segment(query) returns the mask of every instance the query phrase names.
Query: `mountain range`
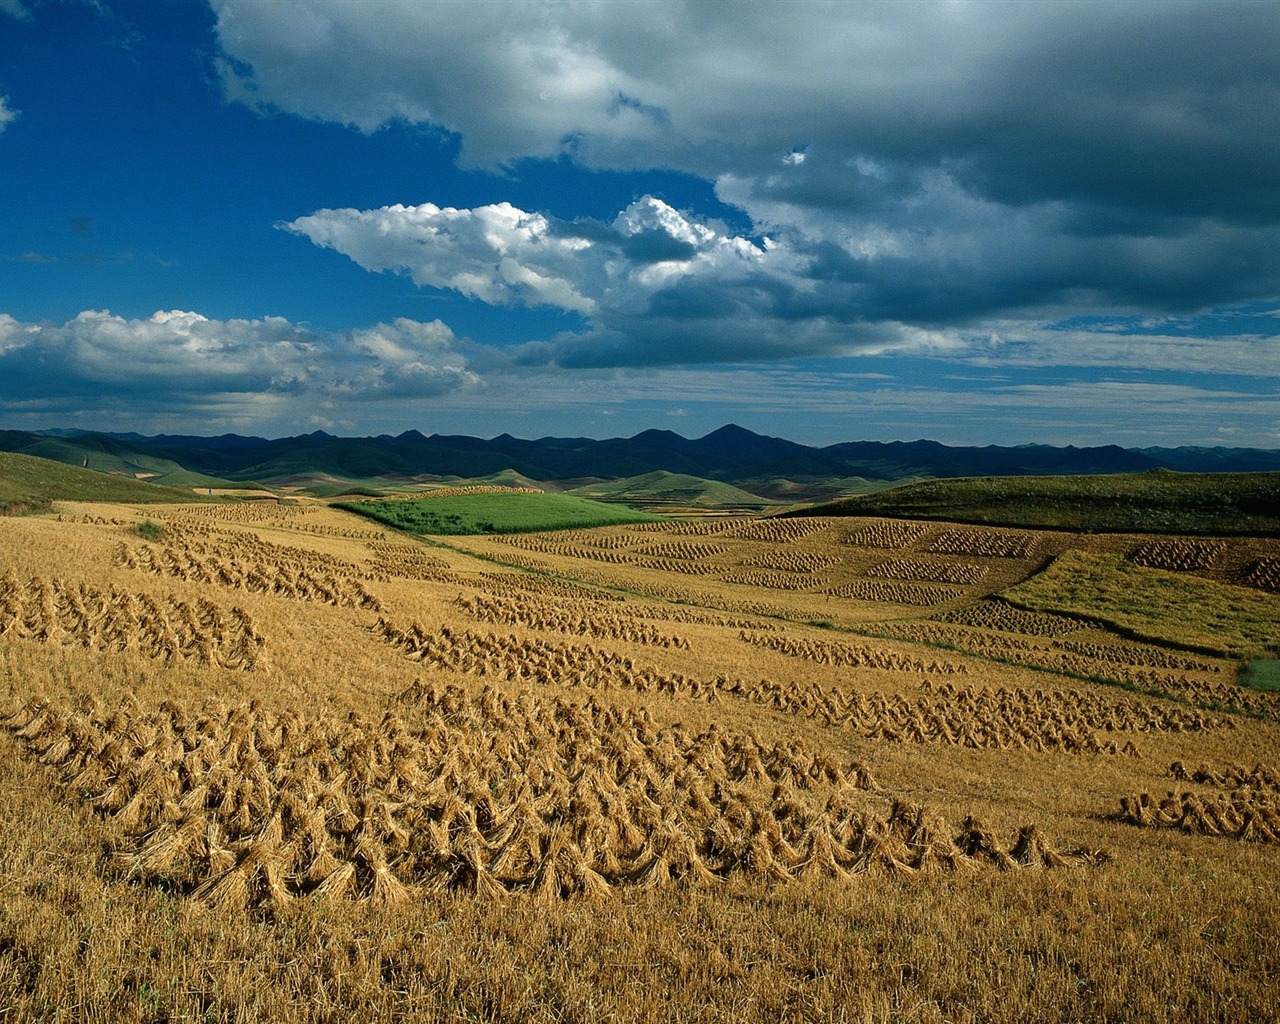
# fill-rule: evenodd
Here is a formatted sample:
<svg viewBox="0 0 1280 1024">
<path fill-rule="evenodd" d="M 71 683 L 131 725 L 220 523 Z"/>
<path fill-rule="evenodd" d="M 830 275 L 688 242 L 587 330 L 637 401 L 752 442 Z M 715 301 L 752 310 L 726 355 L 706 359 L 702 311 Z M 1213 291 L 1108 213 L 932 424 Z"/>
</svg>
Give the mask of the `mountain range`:
<svg viewBox="0 0 1280 1024">
<path fill-rule="evenodd" d="M 1193 447 L 1128 449 L 1116 446 L 1085 447 L 1036 445 L 964 447 L 923 440 L 904 442 L 855 441 L 816 447 L 758 434 L 732 424 L 693 440 L 667 430 L 647 430 L 629 438 L 516 438 L 506 434 L 490 439 L 409 431 L 394 436 L 340 437 L 322 432 L 277 439 L 229 434 L 214 437 L 70 431 L 0 431 L 0 449 L 164 483 L 186 486 L 247 485 L 300 488 L 317 494 L 426 482 L 494 479 L 564 490 L 663 473 L 677 475 L 687 491 L 689 478 L 731 485 L 765 502 L 817 500 L 875 489 L 892 482 L 932 477 L 1106 474 L 1155 470 L 1247 472 L 1280 470 L 1280 450 Z"/>
</svg>

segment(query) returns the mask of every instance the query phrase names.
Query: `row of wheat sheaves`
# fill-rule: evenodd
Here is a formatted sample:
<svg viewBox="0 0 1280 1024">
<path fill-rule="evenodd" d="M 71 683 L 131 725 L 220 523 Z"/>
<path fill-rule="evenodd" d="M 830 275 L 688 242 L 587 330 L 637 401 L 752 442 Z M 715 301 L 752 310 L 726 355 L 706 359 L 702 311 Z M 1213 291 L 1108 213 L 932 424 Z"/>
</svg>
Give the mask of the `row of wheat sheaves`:
<svg viewBox="0 0 1280 1024">
<path fill-rule="evenodd" d="M 1166 829 L 1266 843 L 1280 843 L 1280 770 L 1259 764 L 1250 769 L 1235 764 L 1216 769 L 1204 764 L 1189 771 L 1180 761 L 1170 765 L 1169 773 L 1175 781 L 1209 787 L 1207 792 L 1191 790 L 1169 791 L 1161 798 L 1145 792 L 1121 798 L 1120 819 L 1146 828 Z"/>
<path fill-rule="evenodd" d="M 1201 731 L 1235 727 L 1232 719 L 1192 709 L 1128 697 L 1119 699 L 1067 689 L 1042 690 L 1018 687 L 958 688 L 946 680 L 935 685 L 929 675 L 955 675 L 962 666 L 935 660 L 926 661 L 870 648 L 845 652 L 859 663 L 920 673 L 925 693 L 919 697 L 850 691 L 811 683 L 737 679 L 721 675 L 705 679 L 664 671 L 594 645 L 449 628 L 429 630 L 416 623 L 402 629 L 381 618 L 373 628 L 375 635 L 423 664 L 491 680 L 605 691 L 621 689 L 699 701 L 738 700 L 787 714 L 816 719 L 831 727 L 847 729 L 869 739 L 962 746 L 978 749 L 1004 749 L 1140 756 L 1136 743 L 1123 734 Z M 751 638 L 771 647 L 787 641 L 763 635 Z"/>
<path fill-rule="evenodd" d="M 258 704 L 185 706 L 169 701 L 148 710 L 130 700 L 106 711 L 85 697 L 68 706 L 34 699 L 1 720 L 35 758 L 59 772 L 64 786 L 110 820 L 119 840 L 113 863 L 125 876 L 170 887 L 216 906 L 282 909 L 301 899 L 358 899 L 396 903 L 450 890 L 554 898 L 603 896 L 619 888 L 718 884 L 742 876 L 784 881 L 817 875 L 840 879 L 876 872 L 911 877 L 930 872 L 1049 867 L 1107 859 L 1099 850 L 1057 851 L 1034 824 L 1002 838 L 973 816 L 954 829 L 919 805 L 885 794 L 862 764 L 838 764 L 800 742 L 768 744 L 750 732 L 656 725 L 647 712 L 485 688 L 479 692 L 418 683 L 401 695 L 382 719 L 270 712 Z"/>
<path fill-rule="evenodd" d="M 144 571 L 187 581 L 323 603 L 338 607 L 380 609 L 380 604 L 358 578 L 359 567 L 333 558 L 259 541 L 239 542 L 235 545 L 183 540 L 161 546 L 145 544 L 132 547 L 120 542 L 113 553 L 113 566 Z"/>
<path fill-rule="evenodd" d="M 190 661 L 201 664 L 249 671 L 261 662 L 264 640 L 247 611 L 237 606 L 227 610 L 202 597 L 193 603 L 169 596 L 162 600 L 146 593 L 130 593 L 114 587 L 104 591 L 85 584 L 37 576 L 21 581 L 11 569 L 0 578 L 0 639 L 24 639 L 109 652 L 131 651 L 169 663 Z"/>
</svg>

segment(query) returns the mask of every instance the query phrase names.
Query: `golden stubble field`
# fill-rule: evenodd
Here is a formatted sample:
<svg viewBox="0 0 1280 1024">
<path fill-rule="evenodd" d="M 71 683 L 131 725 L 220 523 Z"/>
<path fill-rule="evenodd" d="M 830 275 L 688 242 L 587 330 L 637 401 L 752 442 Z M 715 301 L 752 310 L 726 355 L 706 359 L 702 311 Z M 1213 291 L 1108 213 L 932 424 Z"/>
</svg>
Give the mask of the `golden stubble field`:
<svg viewBox="0 0 1280 1024">
<path fill-rule="evenodd" d="M 678 1020 L 699 1021 L 1276 1020 L 1280 1004 L 1280 695 L 1237 686 L 1236 663 L 1280 633 L 1280 542 L 1056 534 L 870 519 L 711 521 L 421 543 L 321 505 L 252 504 L 169 508 L 59 504 L 54 515 L 0 520 L 0 1021 Z"/>
</svg>

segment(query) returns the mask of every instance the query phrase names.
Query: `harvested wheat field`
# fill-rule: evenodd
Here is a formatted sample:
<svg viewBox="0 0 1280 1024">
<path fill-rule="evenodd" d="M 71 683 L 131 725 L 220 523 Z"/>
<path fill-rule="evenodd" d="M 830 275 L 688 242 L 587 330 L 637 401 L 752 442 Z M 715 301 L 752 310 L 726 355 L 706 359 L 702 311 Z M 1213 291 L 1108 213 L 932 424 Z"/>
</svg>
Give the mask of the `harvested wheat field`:
<svg viewBox="0 0 1280 1024">
<path fill-rule="evenodd" d="M 1093 1021 L 1262 1021 L 1280 1016 L 1280 692 L 1239 685 L 1244 661 L 1278 656 L 1280 542 L 1057 533 L 877 519 L 705 520 L 422 542 L 327 506 L 254 503 L 159 507 L 57 503 L 50 513 L 0 522 L 0 1021 Z"/>
</svg>

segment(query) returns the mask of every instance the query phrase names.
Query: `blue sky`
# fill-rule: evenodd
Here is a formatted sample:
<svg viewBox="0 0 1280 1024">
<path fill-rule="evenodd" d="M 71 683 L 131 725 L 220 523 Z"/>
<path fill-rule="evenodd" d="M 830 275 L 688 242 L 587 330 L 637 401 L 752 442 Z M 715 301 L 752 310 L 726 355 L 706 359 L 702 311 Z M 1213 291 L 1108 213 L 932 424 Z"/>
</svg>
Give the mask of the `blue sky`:
<svg viewBox="0 0 1280 1024">
<path fill-rule="evenodd" d="M 0 0 L 0 428 L 68 427 L 186 433 L 440 433 L 619 436 L 658 426 L 696 437 L 728 422 L 806 442 L 930 438 L 949 443 L 1280 446 L 1280 4 L 1144 2 L 662 3 L 459 3 L 424 0 Z"/>
</svg>

